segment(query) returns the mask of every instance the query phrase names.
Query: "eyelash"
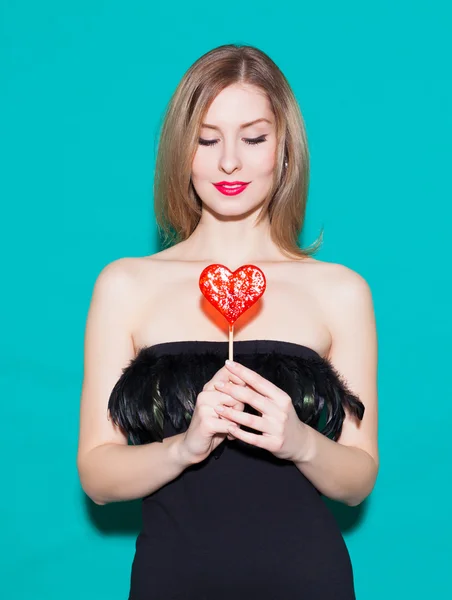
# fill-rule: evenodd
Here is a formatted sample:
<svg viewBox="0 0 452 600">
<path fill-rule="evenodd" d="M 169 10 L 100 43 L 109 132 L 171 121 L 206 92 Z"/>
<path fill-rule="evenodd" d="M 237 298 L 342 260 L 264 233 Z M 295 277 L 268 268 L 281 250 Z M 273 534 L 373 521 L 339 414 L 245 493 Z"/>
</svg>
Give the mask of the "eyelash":
<svg viewBox="0 0 452 600">
<path fill-rule="evenodd" d="M 267 141 L 266 138 L 266 134 L 265 136 L 261 136 L 257 138 L 249 139 L 244 139 L 245 143 L 252 145 L 256 145 Z M 207 146 L 211 146 L 215 145 L 218 141 L 219 140 L 205 140 L 201 138 L 199 138 L 199 144 L 202 145 Z"/>
</svg>

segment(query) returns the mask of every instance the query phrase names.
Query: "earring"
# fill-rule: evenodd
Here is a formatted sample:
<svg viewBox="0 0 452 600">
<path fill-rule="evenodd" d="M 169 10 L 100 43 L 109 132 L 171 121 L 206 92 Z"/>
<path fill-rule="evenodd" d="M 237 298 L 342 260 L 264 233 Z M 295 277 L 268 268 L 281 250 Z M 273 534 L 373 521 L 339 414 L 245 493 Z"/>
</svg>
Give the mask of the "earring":
<svg viewBox="0 0 452 600">
<path fill-rule="evenodd" d="M 288 166 L 288 162 L 287 158 L 285 158 L 284 163 L 284 167 L 287 168 Z"/>
</svg>

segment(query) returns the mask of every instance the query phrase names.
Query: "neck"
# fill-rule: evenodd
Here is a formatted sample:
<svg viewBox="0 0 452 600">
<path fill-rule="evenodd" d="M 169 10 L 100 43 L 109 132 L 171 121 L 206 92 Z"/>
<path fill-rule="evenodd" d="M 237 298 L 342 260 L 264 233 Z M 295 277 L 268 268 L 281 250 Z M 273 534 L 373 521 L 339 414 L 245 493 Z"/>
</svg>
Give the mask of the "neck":
<svg viewBox="0 0 452 600">
<path fill-rule="evenodd" d="M 255 222 L 257 217 L 255 213 L 246 216 L 234 217 L 213 216 L 209 211 L 203 210 L 201 218 L 194 232 L 184 243 L 184 255 L 187 260 L 200 260 L 212 263 L 221 263 L 233 270 L 247 263 L 281 260 L 284 256 L 271 238 L 269 218 L 266 218 L 256 226 Z"/>
</svg>

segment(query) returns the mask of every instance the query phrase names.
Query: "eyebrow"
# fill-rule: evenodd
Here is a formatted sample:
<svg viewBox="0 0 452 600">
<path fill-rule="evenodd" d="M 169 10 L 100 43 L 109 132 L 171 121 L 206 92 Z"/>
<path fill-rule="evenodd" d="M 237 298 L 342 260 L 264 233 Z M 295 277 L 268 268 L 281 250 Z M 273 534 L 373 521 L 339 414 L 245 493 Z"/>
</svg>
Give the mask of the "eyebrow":
<svg viewBox="0 0 452 600">
<path fill-rule="evenodd" d="M 272 125 L 271 121 L 265 118 L 260 118 L 253 121 L 240 125 L 240 129 L 243 129 L 255 124 L 259 122 L 266 122 Z M 200 126 L 207 128 L 216 130 L 220 130 L 220 128 L 214 125 L 204 123 Z"/>
</svg>

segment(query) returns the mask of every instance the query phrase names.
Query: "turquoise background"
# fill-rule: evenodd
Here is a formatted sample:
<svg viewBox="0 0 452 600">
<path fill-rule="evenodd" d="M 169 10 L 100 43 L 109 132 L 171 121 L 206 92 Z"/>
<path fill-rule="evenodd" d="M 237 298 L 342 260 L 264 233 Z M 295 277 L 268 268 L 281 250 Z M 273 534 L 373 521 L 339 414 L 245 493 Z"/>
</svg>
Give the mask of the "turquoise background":
<svg viewBox="0 0 452 600">
<path fill-rule="evenodd" d="M 84 495 L 77 478 L 76 459 L 85 320 L 95 279 L 104 265 L 120 257 L 148 255 L 159 250 L 152 206 L 152 181 L 158 130 L 165 105 L 186 69 L 203 53 L 223 43 L 249 43 L 267 52 L 285 73 L 296 94 L 306 122 L 312 165 L 307 220 L 302 242 L 309 245 L 325 225 L 325 241 L 317 259 L 345 264 L 365 277 L 373 292 L 379 337 L 380 475 L 371 497 L 356 509 L 330 503 L 340 523 L 352 558 L 358 600 L 445 598 L 451 591 L 450 422 L 451 258 L 451 15 L 449 2 L 359 1 L 276 2 L 168 3 L 71 0 L 34 2 L 0 1 L 0 164 L 2 285 L 1 387 L 2 391 L 1 480 L 1 594 L 10 600 L 125 599 L 140 520 L 140 501 L 97 507 Z"/>
</svg>

